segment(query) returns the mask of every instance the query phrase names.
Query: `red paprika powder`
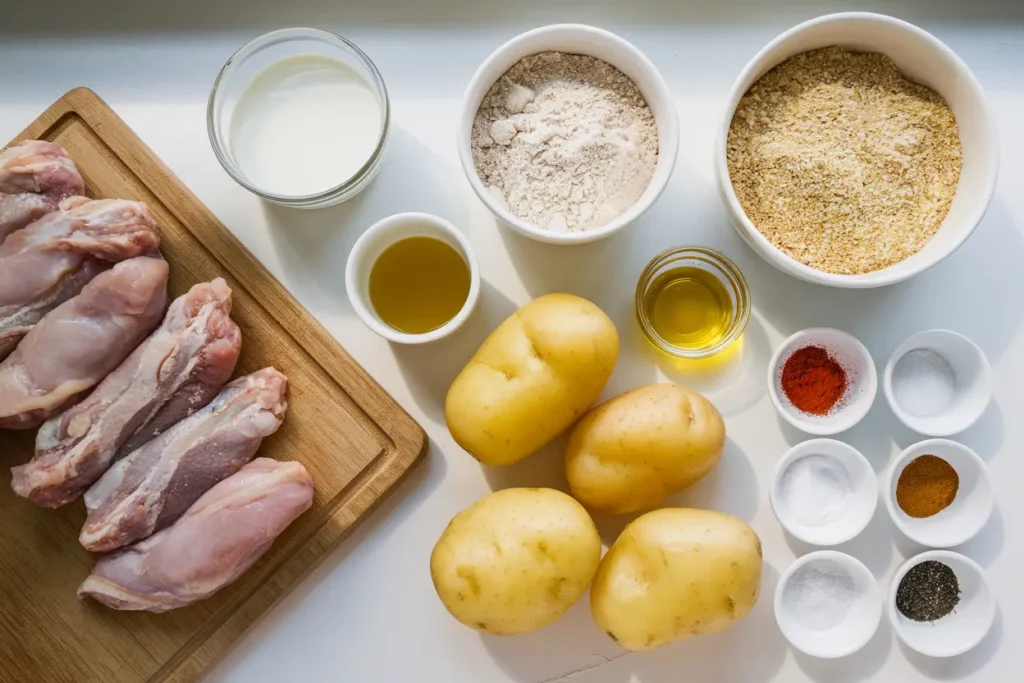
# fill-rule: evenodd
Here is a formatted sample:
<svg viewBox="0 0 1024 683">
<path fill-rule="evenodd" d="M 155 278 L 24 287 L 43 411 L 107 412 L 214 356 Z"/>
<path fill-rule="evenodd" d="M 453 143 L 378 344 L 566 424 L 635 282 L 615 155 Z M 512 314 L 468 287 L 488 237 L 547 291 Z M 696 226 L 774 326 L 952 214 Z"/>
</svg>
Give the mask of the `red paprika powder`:
<svg viewBox="0 0 1024 683">
<path fill-rule="evenodd" d="M 807 346 L 799 349 L 789 356 L 783 367 L 781 381 L 783 392 L 796 408 L 806 413 L 817 415 L 827 415 L 844 396 L 848 384 L 846 371 L 824 348 L 816 346 Z"/>
</svg>

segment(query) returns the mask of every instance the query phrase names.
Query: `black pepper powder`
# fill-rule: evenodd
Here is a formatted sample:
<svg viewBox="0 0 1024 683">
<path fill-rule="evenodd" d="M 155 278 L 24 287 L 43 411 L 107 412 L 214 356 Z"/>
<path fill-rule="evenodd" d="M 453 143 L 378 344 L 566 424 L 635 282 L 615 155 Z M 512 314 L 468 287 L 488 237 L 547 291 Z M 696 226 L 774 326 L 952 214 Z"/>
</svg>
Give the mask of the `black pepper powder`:
<svg viewBox="0 0 1024 683">
<path fill-rule="evenodd" d="M 937 561 L 925 561 L 911 568 L 902 579 L 898 587 L 896 597 L 896 606 L 902 614 L 913 621 L 924 622 L 935 621 L 951 613 L 960 601 L 961 590 L 955 573 L 949 566 Z"/>
</svg>

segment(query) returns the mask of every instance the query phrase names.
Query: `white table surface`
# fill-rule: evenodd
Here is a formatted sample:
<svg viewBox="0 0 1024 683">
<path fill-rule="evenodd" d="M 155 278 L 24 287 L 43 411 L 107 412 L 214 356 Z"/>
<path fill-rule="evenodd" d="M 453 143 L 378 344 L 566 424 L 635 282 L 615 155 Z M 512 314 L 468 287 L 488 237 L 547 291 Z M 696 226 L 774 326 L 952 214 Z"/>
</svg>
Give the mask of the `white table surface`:
<svg viewBox="0 0 1024 683">
<path fill-rule="evenodd" d="M 1024 495 L 1024 330 L 1024 132 L 1024 3 L 944 0 L 858 3 L 912 20 L 945 40 L 971 66 L 990 96 L 1001 138 L 1002 166 L 996 195 L 984 222 L 964 247 L 946 262 L 908 283 L 873 291 L 830 290 L 804 284 L 775 271 L 742 244 L 730 226 L 712 178 L 712 145 L 724 98 L 741 66 L 768 40 L 802 19 L 848 7 L 838 2 L 730 0 L 595 0 L 590 2 L 346 0 L 227 0 L 47 2 L 44 12 L 34 3 L 3 0 L 0 24 L 0 139 L 11 137 L 61 94 L 76 85 L 92 87 L 427 430 L 430 456 L 384 505 L 246 637 L 205 680 L 246 683 L 289 681 L 596 683 L 952 680 L 998 682 L 1019 680 L 1024 666 Z M 750 617 L 727 632 L 627 656 L 593 625 L 584 599 L 554 626 L 514 639 L 483 636 L 451 620 L 434 593 L 427 569 L 430 549 L 452 515 L 493 489 L 515 485 L 564 485 L 558 444 L 513 467 L 486 471 L 452 442 L 443 422 L 442 407 L 447 385 L 489 331 L 516 307 L 553 290 L 574 292 L 598 303 L 619 326 L 623 352 L 603 397 L 666 377 L 705 391 L 726 416 L 729 441 L 717 471 L 671 502 L 728 511 L 748 521 L 764 540 L 763 598 Z M 779 575 L 806 547 L 785 537 L 770 511 L 766 490 L 773 465 L 786 449 L 805 437 L 780 423 L 765 392 L 766 363 L 773 347 L 792 332 L 810 326 L 836 326 L 860 336 L 881 366 L 900 341 L 921 328 L 946 327 L 968 334 L 985 349 L 995 368 L 995 402 L 979 424 L 960 437 L 990 465 L 998 509 L 980 536 L 960 549 L 985 567 L 1002 607 L 993 630 L 977 650 L 948 661 L 928 660 L 902 647 L 886 621 L 864 651 L 834 663 L 797 654 L 783 641 L 772 616 L 771 597 Z M 682 129 L 679 161 L 668 190 L 650 212 L 618 238 L 575 248 L 545 247 L 500 228 L 472 193 L 458 164 L 453 136 L 461 93 L 476 66 L 501 42 L 528 28 L 558 21 L 579 21 L 613 29 L 648 53 L 676 94 Z M 232 182 L 217 164 L 206 139 L 205 108 L 209 85 L 223 61 L 245 40 L 275 27 L 304 24 L 336 30 L 357 42 L 378 64 L 392 95 L 394 122 L 385 168 L 367 192 L 343 206 L 308 214 L 264 205 Z M 390 346 L 362 326 L 348 305 L 342 277 L 346 254 L 361 231 L 387 214 L 411 210 L 435 212 L 468 233 L 486 278 L 479 308 L 458 336 L 426 348 Z M 680 371 L 644 345 L 632 315 L 633 287 L 642 267 L 658 250 L 681 243 L 712 245 L 736 260 L 750 281 L 755 309 L 739 355 L 717 372 Z M 900 537 L 881 506 L 866 533 L 841 548 L 864 560 L 886 589 L 894 568 L 919 549 Z M 843 437 L 865 453 L 879 472 L 916 436 L 897 424 L 880 395 L 866 421 Z M 624 522 L 599 519 L 607 543 Z"/>
</svg>

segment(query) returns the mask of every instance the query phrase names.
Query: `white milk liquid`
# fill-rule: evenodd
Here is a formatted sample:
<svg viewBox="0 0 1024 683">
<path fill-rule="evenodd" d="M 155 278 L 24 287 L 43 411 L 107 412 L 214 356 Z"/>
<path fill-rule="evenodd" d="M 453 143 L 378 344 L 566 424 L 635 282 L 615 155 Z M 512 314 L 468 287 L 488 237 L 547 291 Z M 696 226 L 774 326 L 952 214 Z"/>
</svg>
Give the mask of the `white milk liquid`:
<svg viewBox="0 0 1024 683">
<path fill-rule="evenodd" d="M 241 171 L 252 184 L 271 193 L 283 195 L 311 195 L 328 190 L 345 182 L 363 166 L 376 148 L 382 124 L 382 111 L 376 95 L 362 75 L 340 61 L 319 55 L 300 55 L 275 63 L 255 77 L 240 97 L 232 115 L 229 140 L 232 153 Z"/>
</svg>

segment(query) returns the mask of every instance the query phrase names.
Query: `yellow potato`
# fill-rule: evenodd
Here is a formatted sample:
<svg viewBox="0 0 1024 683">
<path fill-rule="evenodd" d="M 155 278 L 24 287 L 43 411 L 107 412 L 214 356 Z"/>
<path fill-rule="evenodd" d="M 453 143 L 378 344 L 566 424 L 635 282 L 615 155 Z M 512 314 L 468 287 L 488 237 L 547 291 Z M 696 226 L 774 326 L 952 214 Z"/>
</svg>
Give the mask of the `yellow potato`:
<svg viewBox="0 0 1024 683">
<path fill-rule="evenodd" d="M 452 519 L 434 548 L 430 562 L 431 574 L 436 591 L 449 612 L 464 625 L 495 635 L 511 635 L 525 633 L 552 623 L 585 593 L 600 560 L 601 542 L 595 525 L 583 507 L 569 496 L 553 489 L 515 488 L 492 493 L 459 513 Z"/>
<path fill-rule="evenodd" d="M 451 385 L 445 402 L 445 417 L 450 432 L 459 445 L 485 465 L 505 465 L 513 463 L 537 451 L 569 427 L 597 398 L 612 372 L 618 353 L 618 334 L 611 320 L 593 303 L 570 294 L 550 294 L 532 301 L 504 321 L 485 341 Z"/>
<path fill-rule="evenodd" d="M 588 507 L 605 513 L 622 514 L 656 506 L 666 495 L 690 485 L 711 471 L 719 460 L 725 443 L 725 426 L 721 416 L 712 404 L 697 392 L 670 384 L 653 384 L 627 392 L 592 409 L 575 426 L 568 442 L 565 457 L 567 478 L 574 497 Z"/>
<path fill-rule="evenodd" d="M 762 569 L 761 543 L 755 532 L 739 519 L 713 511 L 679 508 L 665 508 L 642 515 L 627 526 L 602 560 L 591 587 L 590 603 L 594 621 L 626 650 L 635 651 L 651 649 L 679 639 L 722 631 L 746 616 L 756 604 L 759 595 Z"/>
</svg>

